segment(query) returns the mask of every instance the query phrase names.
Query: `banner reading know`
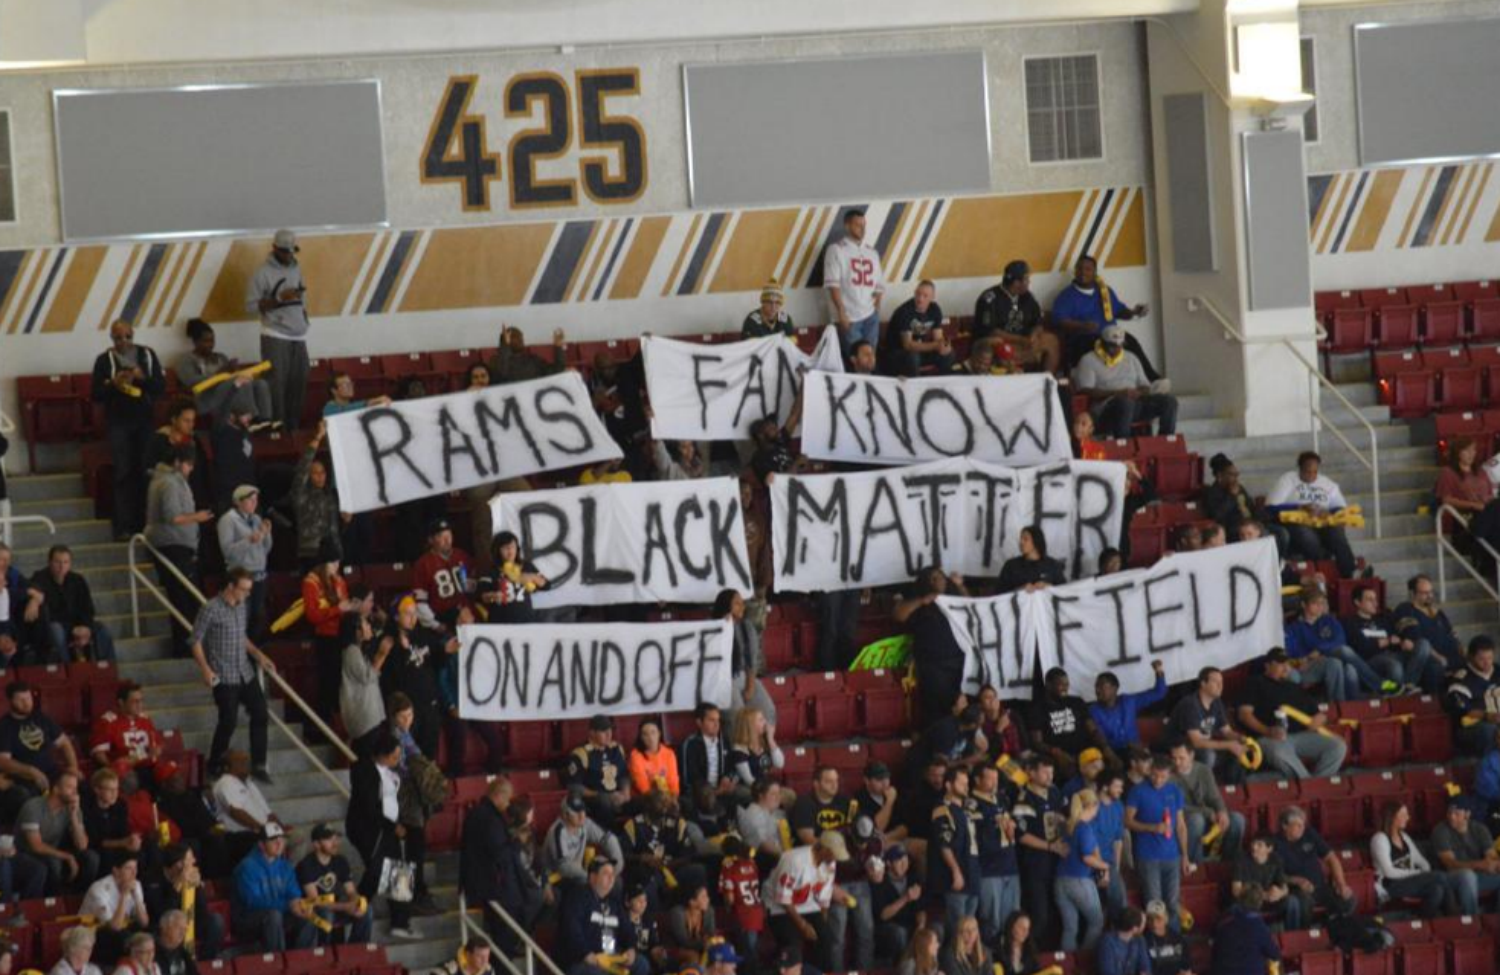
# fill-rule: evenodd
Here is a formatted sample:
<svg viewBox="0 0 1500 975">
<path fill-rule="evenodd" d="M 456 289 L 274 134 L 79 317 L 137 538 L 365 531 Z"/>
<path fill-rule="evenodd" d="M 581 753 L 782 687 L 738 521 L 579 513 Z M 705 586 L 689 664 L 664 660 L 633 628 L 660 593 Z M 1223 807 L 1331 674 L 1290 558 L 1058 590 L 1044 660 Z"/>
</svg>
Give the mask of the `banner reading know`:
<svg viewBox="0 0 1500 975">
<path fill-rule="evenodd" d="M 732 631 L 727 620 L 686 622 L 581 624 L 473 625 L 459 627 L 459 714 L 464 719 L 495 721 L 574 718 L 594 714 L 620 715 L 693 709 L 699 702 L 712 702 L 724 708 L 730 704 Z"/>
<path fill-rule="evenodd" d="M 1070 461 L 1034 468 L 1012 469 L 959 458 L 880 471 L 816 475 L 778 475 L 771 484 L 773 553 L 776 588 L 785 591 L 828 591 L 910 582 L 920 568 L 933 565 L 975 577 L 997 577 L 1005 560 L 1019 554 L 1019 531 L 1027 525 L 1041 525 L 1050 555 L 1062 562 L 1069 577 L 1092 575 L 1102 550 L 1118 544 L 1126 489 L 1126 468 L 1118 462 Z"/>
<path fill-rule="evenodd" d="M 356 513 L 529 474 L 617 459 L 623 455 L 596 415 L 580 374 L 571 371 L 535 380 L 406 401 L 334 415 L 327 419 L 328 437 L 342 512 Z"/>
<path fill-rule="evenodd" d="M 1030 466 L 1070 458 L 1071 446 L 1054 379 L 1041 374 L 1004 377 L 952 376 L 902 380 L 886 377 L 820 372 L 810 374 L 805 388 L 802 427 L 803 450 L 811 458 L 861 463 L 901 465 L 953 457 L 1018 466 Z"/>
<path fill-rule="evenodd" d="M 811 357 L 782 335 L 715 345 L 707 345 L 652 336 L 641 338 L 647 384 L 653 414 L 652 433 L 656 439 L 719 440 L 746 440 L 751 423 L 771 415 L 784 424 L 802 387 L 804 373 L 809 369 L 837 371 L 843 369 L 835 329 L 826 327 Z"/>
<path fill-rule="evenodd" d="M 1169 684 L 1193 680 L 1203 666 L 1229 668 L 1260 656 L 1283 641 L 1277 552 L 1273 540 L 1265 539 L 1196 552 L 1171 555 L 1154 566 L 1032 592 L 977 599 L 943 597 L 938 600 L 969 659 L 965 674 L 965 691 L 972 693 L 987 681 L 1007 693 L 1028 695 L 1034 659 L 1043 670 L 1060 665 L 1073 677 L 1073 693 L 1092 700 L 1095 676 L 1107 670 L 1120 677 L 1122 693 L 1140 692 L 1155 684 L 1150 662 L 1162 659 Z"/>
<path fill-rule="evenodd" d="M 510 530 L 521 539 L 522 551 L 548 580 L 549 587 L 534 594 L 533 601 L 538 607 L 654 602 L 711 602 L 721 590 L 732 587 L 748 594 L 752 585 L 737 481 L 731 477 L 699 480 L 589 486 L 547 491 L 503 494 L 491 501 L 495 531 Z"/>
</svg>

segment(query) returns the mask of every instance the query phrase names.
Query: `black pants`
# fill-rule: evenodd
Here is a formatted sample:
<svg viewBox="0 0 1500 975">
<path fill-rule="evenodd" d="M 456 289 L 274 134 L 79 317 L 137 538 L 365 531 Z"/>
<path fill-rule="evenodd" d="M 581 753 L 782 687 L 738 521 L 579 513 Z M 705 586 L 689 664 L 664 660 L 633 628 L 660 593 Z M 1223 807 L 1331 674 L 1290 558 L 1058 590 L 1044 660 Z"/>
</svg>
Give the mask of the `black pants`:
<svg viewBox="0 0 1500 975">
<path fill-rule="evenodd" d="M 846 670 L 860 649 L 855 645 L 860 611 L 860 589 L 815 593 L 819 636 L 816 651 L 816 666 L 821 671 Z"/>
<path fill-rule="evenodd" d="M 340 692 L 342 676 L 342 649 L 340 638 L 319 635 L 315 637 L 314 643 L 317 683 L 316 705 L 318 712 L 326 721 L 331 720 L 331 716 L 339 713 Z"/>
<path fill-rule="evenodd" d="M 477 720 L 469 721 L 450 715 L 445 720 L 445 731 L 448 745 L 447 749 L 448 765 L 447 773 L 450 778 L 458 778 L 464 774 L 466 759 L 466 731 L 471 728 L 476 732 L 484 743 L 486 750 L 484 769 L 488 774 L 496 774 L 503 771 L 503 750 L 497 723 Z"/>
<path fill-rule="evenodd" d="M 196 551 L 190 547 L 169 545 L 158 548 L 163 558 L 156 560 L 158 577 L 172 606 L 185 618 L 190 621 L 195 620 L 200 607 L 192 593 L 170 569 L 175 569 L 195 585 L 198 584 Z M 175 618 L 171 620 L 172 645 L 174 656 L 184 658 L 191 655 L 190 634 Z"/>
<path fill-rule="evenodd" d="M 1067 337 L 1066 354 L 1067 367 L 1070 374 L 1073 367 L 1086 355 L 1093 350 L 1098 338 L 1098 333 L 1072 333 Z M 1161 376 L 1150 361 L 1138 340 L 1134 335 L 1127 332 L 1123 347 L 1138 358 L 1148 382 L 1155 383 Z"/>
<path fill-rule="evenodd" d="M 389 829 L 381 831 L 373 845 L 357 847 L 366 866 L 358 888 L 360 894 L 373 902 L 377 894 L 386 859 L 398 860 L 403 859 L 417 864 L 418 889 L 421 889 L 423 843 L 419 830 L 409 830 L 404 846 Z M 391 927 L 408 927 L 411 917 L 410 904 L 387 899 Z"/>
<path fill-rule="evenodd" d="M 815 930 L 818 939 L 812 947 L 812 957 L 820 970 L 826 972 L 841 971 L 844 967 L 841 959 L 833 959 L 832 954 L 833 938 L 824 914 L 820 912 L 801 915 Z M 770 915 L 768 919 L 771 932 L 779 948 L 784 949 L 792 948 L 804 950 L 802 935 L 788 915 Z"/>
<path fill-rule="evenodd" d="M 253 587 L 248 603 L 248 617 L 247 634 L 251 640 L 259 644 L 264 640 L 269 632 L 269 620 L 267 616 L 267 606 L 269 591 L 268 581 L 263 577 L 253 582 Z"/>
<path fill-rule="evenodd" d="M 148 442 L 152 434 L 151 415 L 137 417 L 109 416 L 106 427 L 106 437 L 113 467 L 113 502 L 112 525 L 116 535 L 139 532 L 144 524 L 144 505 L 147 474 L 144 464 Z"/>
<path fill-rule="evenodd" d="M 213 772 L 222 762 L 236 727 L 239 709 L 242 703 L 250 718 L 250 746 L 252 766 L 256 769 L 264 769 L 267 762 L 267 733 L 268 715 L 266 698 L 258 682 L 253 680 L 243 684 L 219 683 L 213 690 L 213 697 L 218 710 L 218 717 L 208 759 L 208 768 Z"/>
<path fill-rule="evenodd" d="M 1319 561 L 1331 558 L 1336 561 L 1340 577 L 1350 578 L 1354 576 L 1357 563 L 1344 528 L 1339 526 L 1330 526 L 1319 528 L 1303 525 L 1287 525 L 1287 530 L 1292 553 L 1310 561 Z"/>
<path fill-rule="evenodd" d="M 1032 922 L 1032 940 L 1038 943 L 1051 943 L 1054 914 L 1054 885 L 1057 858 L 1051 854 L 1024 848 L 1020 853 L 1019 861 L 1023 898 L 1023 908 L 1030 915 Z"/>
</svg>

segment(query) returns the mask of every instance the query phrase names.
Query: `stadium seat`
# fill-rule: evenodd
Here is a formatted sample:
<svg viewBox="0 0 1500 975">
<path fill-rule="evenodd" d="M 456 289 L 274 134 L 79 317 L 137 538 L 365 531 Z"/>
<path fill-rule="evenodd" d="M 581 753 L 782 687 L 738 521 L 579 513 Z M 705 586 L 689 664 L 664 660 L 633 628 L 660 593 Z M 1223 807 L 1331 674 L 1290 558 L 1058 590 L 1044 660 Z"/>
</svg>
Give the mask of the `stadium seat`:
<svg viewBox="0 0 1500 975">
<path fill-rule="evenodd" d="M 1446 411 L 1462 411 L 1479 409 L 1485 402 L 1485 370 L 1471 366 L 1457 366 L 1443 369 L 1438 372 L 1439 384 L 1436 403 L 1439 409 Z"/>
<path fill-rule="evenodd" d="M 693 711 L 669 712 L 663 715 L 664 732 L 667 740 L 670 744 L 679 745 L 698 730 Z"/>
<path fill-rule="evenodd" d="M 1373 376 L 1382 386 L 1383 391 L 1386 387 L 1384 381 L 1402 373 L 1420 371 L 1423 367 L 1423 360 L 1420 353 L 1409 350 L 1400 351 L 1377 351 L 1371 353 L 1371 365 Z"/>
<path fill-rule="evenodd" d="M 785 762 L 782 771 L 782 781 L 800 795 L 809 789 L 816 767 L 816 756 L 814 748 L 799 747 L 782 748 Z"/>
<path fill-rule="evenodd" d="M 1451 943 L 1457 941 L 1477 939 L 1485 935 L 1479 918 L 1467 915 L 1445 916 L 1434 918 L 1429 921 L 1435 939 Z"/>
<path fill-rule="evenodd" d="M 1397 953 L 1393 948 L 1376 952 L 1352 952 L 1349 956 L 1349 963 L 1348 975 L 1397 975 Z"/>
<path fill-rule="evenodd" d="M 1360 306 L 1382 311 L 1388 307 L 1397 306 L 1407 306 L 1412 304 L 1406 288 L 1402 287 L 1360 289 L 1357 293 Z"/>
<path fill-rule="evenodd" d="M 1493 975 L 1496 969 L 1493 941 L 1487 934 L 1481 937 L 1452 941 L 1449 946 L 1451 975 Z"/>
<path fill-rule="evenodd" d="M 1302 930 L 1285 931 L 1276 936 L 1278 944 L 1286 963 L 1285 967 L 1289 970 L 1295 969 L 1298 960 L 1311 953 L 1328 952 L 1333 950 L 1333 946 L 1326 930 L 1319 928 L 1311 928 Z"/>
<path fill-rule="evenodd" d="M 1095 441 L 1094 448 L 1099 454 L 1098 459 L 1105 460 L 1123 461 L 1131 459 L 1135 454 L 1134 440 L 1113 438 Z"/>
<path fill-rule="evenodd" d="M 1463 341 L 1465 329 L 1465 310 L 1462 303 L 1453 301 L 1443 301 L 1426 304 L 1421 309 L 1421 339 L 1423 347 L 1439 347 L 1455 345 Z"/>
<path fill-rule="evenodd" d="M 1404 920 L 1390 920 L 1384 925 L 1399 946 L 1432 943 L 1434 939 L 1433 933 L 1427 922 L 1420 918 Z"/>
<path fill-rule="evenodd" d="M 1131 567 L 1147 567 L 1158 561 L 1166 550 L 1165 529 L 1158 525 L 1150 524 L 1141 524 L 1139 519 L 1133 519 L 1128 529 L 1128 536 L 1130 548 L 1130 558 L 1129 563 Z"/>
<path fill-rule="evenodd" d="M 508 736 L 506 751 L 508 763 L 512 765 L 537 766 L 553 763 L 563 757 L 556 733 L 555 723 L 540 721 L 507 722 L 504 728 Z"/>
<path fill-rule="evenodd" d="M 1373 331 L 1373 314 L 1368 308 L 1339 308 L 1333 312 L 1327 324 L 1328 338 L 1322 349 L 1327 355 L 1362 353 L 1371 348 Z"/>
<path fill-rule="evenodd" d="M 808 715 L 809 723 L 804 733 L 813 738 L 824 741 L 849 737 L 856 732 L 858 699 L 855 695 L 848 693 L 840 686 L 836 689 L 829 687 L 819 691 L 808 699 Z"/>
<path fill-rule="evenodd" d="M 767 669 L 772 672 L 787 670 L 794 666 L 796 661 L 795 642 L 795 627 L 791 624 L 783 622 L 768 622 L 762 636 L 762 646 Z"/>
<path fill-rule="evenodd" d="M 278 975 L 286 970 L 282 954 L 272 953 L 260 953 L 262 954 L 241 955 L 234 958 L 232 962 L 232 969 L 233 975 Z"/>
<path fill-rule="evenodd" d="M 850 672 L 846 684 L 849 690 L 858 695 L 859 709 L 859 727 L 863 734 L 875 737 L 882 737 L 901 732 L 908 724 L 907 694 L 901 684 L 900 676 L 891 671 L 875 670 Z"/>
<path fill-rule="evenodd" d="M 333 947 L 314 947 L 316 948 L 289 950 L 284 953 L 284 970 L 293 973 L 316 973 L 334 971 L 340 968 Z"/>
<path fill-rule="evenodd" d="M 1404 725 L 1404 736 L 1411 760 L 1426 763 L 1440 763 L 1449 761 L 1454 755 L 1453 731 L 1451 721 L 1447 714 L 1439 711 L 1416 714 Z"/>
<path fill-rule="evenodd" d="M 374 943 L 358 944 L 336 945 L 334 951 L 338 966 L 341 971 L 365 972 L 371 968 L 388 964 L 385 947 Z"/>
<path fill-rule="evenodd" d="M 439 851 L 450 850 L 460 848 L 464 810 L 456 804 L 447 804 L 431 815 L 426 824 L 425 833 L 428 850 Z M 241 975 L 237 968 L 236 975 Z"/>
<path fill-rule="evenodd" d="M 911 752 L 914 743 L 909 739 L 889 739 L 870 742 L 866 745 L 871 759 L 881 761 L 894 770 L 901 767 L 905 761 L 906 756 Z"/>
<path fill-rule="evenodd" d="M 1399 970 L 1401 975 L 1444 975 L 1446 968 L 1445 962 L 1446 944 L 1427 941 L 1403 944 L 1397 949 L 1400 961 Z"/>
<path fill-rule="evenodd" d="M 816 764 L 820 766 L 827 765 L 839 770 L 841 789 L 847 792 L 855 791 L 862 778 L 864 768 L 871 759 L 865 746 L 859 743 L 850 743 L 845 745 L 819 746 L 814 750 Z"/>
<path fill-rule="evenodd" d="M 1434 427 L 1437 440 L 1439 463 L 1447 463 L 1448 446 L 1455 438 L 1462 436 L 1484 441 L 1480 446 L 1480 456 L 1490 456 L 1487 449 L 1489 437 L 1485 430 L 1484 416 L 1479 411 L 1468 411 L 1457 413 L 1441 413 L 1434 416 Z"/>
<path fill-rule="evenodd" d="M 1221 898 L 1219 885 L 1211 884 L 1184 884 L 1180 889 L 1180 904 L 1193 915 L 1195 928 L 1201 925 L 1204 929 L 1211 930 L 1219 915 Z"/>
<path fill-rule="evenodd" d="M 86 382 L 81 390 L 76 380 L 80 378 L 90 381 L 92 377 L 76 377 L 67 375 L 17 376 L 17 394 L 21 409 L 21 422 L 24 438 L 27 442 L 28 458 L 31 470 L 37 470 L 36 447 L 41 444 L 67 443 L 82 440 L 90 424 L 89 386 Z"/>
<path fill-rule="evenodd" d="M 1489 343 L 1500 342 L 1500 297 L 1474 301 L 1470 307 L 1468 340 L 1472 343 Z"/>
<path fill-rule="evenodd" d="M 454 388 L 463 388 L 450 386 L 448 371 L 437 367 L 434 363 L 431 354 L 424 352 L 411 352 L 407 353 L 389 354 L 379 356 L 380 372 L 384 380 L 392 386 L 398 381 L 409 378 L 419 378 L 426 384 L 429 394 L 442 393 Z"/>
<path fill-rule="evenodd" d="M 1382 385 L 1383 390 L 1389 384 L 1389 396 L 1388 401 L 1393 418 L 1422 418 L 1432 411 L 1434 400 L 1434 377 L 1431 373 L 1420 371 L 1395 375 Z"/>
<path fill-rule="evenodd" d="M 1379 349 L 1398 349 L 1416 346 L 1418 335 L 1418 310 L 1412 305 L 1388 305 L 1380 308 L 1376 315 L 1372 336 L 1373 347 Z"/>
</svg>

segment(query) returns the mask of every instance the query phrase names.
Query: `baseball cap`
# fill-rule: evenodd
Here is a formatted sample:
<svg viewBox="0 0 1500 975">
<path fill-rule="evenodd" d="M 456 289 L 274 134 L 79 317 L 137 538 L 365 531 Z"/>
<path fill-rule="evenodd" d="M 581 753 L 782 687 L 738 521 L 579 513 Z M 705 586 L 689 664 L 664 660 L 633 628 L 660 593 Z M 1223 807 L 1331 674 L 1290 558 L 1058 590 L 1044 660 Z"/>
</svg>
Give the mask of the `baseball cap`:
<svg viewBox="0 0 1500 975">
<path fill-rule="evenodd" d="M 451 530 L 451 523 L 445 518 L 436 518 L 429 522 L 427 529 L 427 535 L 430 537 L 446 530 Z"/>
<path fill-rule="evenodd" d="M 864 771 L 864 776 L 869 779 L 874 780 L 887 780 L 891 778 L 891 773 L 889 768 L 884 762 L 877 760 L 873 760 L 866 765 Z"/>
<path fill-rule="evenodd" d="M 1116 344 L 1122 344 L 1126 335 L 1125 328 L 1117 324 L 1107 326 L 1100 331 L 1100 339 L 1107 343 L 1112 342 Z"/>
<path fill-rule="evenodd" d="M 1085 765 L 1091 762 L 1103 762 L 1103 756 L 1101 750 L 1091 747 L 1083 750 L 1079 755 L 1078 762 L 1080 766 Z"/>
<path fill-rule="evenodd" d="M 180 766 L 178 762 L 167 760 L 158 762 L 154 767 L 153 774 L 155 781 L 158 785 L 164 784 L 180 771 Z"/>
<path fill-rule="evenodd" d="M 1287 651 L 1283 648 L 1279 647 L 1274 647 L 1265 655 L 1265 661 L 1269 663 L 1282 663 L 1289 662 L 1290 657 Z"/>
<path fill-rule="evenodd" d="M 286 229 L 277 230 L 273 239 L 273 246 L 277 249 L 296 252 L 300 250 L 297 244 L 297 237 L 293 231 Z"/>
<path fill-rule="evenodd" d="M 845 838 L 841 833 L 831 830 L 825 830 L 818 839 L 818 845 L 833 854 L 836 861 L 841 863 L 849 861 L 850 856 Z"/>
<path fill-rule="evenodd" d="M 789 946 L 778 952 L 775 958 L 775 965 L 777 969 L 785 969 L 797 966 L 802 963 L 802 955 L 800 949 L 794 946 Z"/>
<path fill-rule="evenodd" d="M 888 864 L 908 857 L 906 849 L 901 844 L 894 844 L 884 851 L 883 855 Z"/>
<path fill-rule="evenodd" d="M 576 813 L 587 812 L 587 805 L 583 793 L 576 790 L 570 792 L 563 803 L 563 808 L 567 811 Z"/>
<path fill-rule="evenodd" d="M 246 484 L 242 484 L 234 489 L 232 496 L 233 502 L 239 502 L 247 498 L 259 494 L 259 489 L 255 486 Z"/>
<path fill-rule="evenodd" d="M 606 866 L 617 866 L 616 861 L 607 856 L 598 855 L 591 860 L 588 866 L 588 872 L 591 874 Z"/>
<path fill-rule="evenodd" d="M 1145 913 L 1149 916 L 1153 916 L 1168 917 L 1168 911 L 1166 906 L 1162 900 L 1152 900 L 1145 906 Z"/>
<path fill-rule="evenodd" d="M 707 960 L 709 964 L 737 964 L 742 960 L 732 945 L 726 942 L 720 942 L 709 946 L 707 953 Z"/>
<path fill-rule="evenodd" d="M 589 726 L 589 731 L 600 731 L 613 730 L 615 726 L 613 720 L 610 716 L 603 714 L 597 714 L 591 718 Z"/>
<path fill-rule="evenodd" d="M 284 838 L 286 834 L 284 829 L 280 824 L 273 821 L 267 821 L 262 827 L 259 833 L 259 839 L 262 841 L 268 841 L 280 838 Z"/>
<path fill-rule="evenodd" d="M 311 831 L 311 839 L 315 842 L 340 837 L 342 834 L 330 824 L 319 824 Z"/>
</svg>

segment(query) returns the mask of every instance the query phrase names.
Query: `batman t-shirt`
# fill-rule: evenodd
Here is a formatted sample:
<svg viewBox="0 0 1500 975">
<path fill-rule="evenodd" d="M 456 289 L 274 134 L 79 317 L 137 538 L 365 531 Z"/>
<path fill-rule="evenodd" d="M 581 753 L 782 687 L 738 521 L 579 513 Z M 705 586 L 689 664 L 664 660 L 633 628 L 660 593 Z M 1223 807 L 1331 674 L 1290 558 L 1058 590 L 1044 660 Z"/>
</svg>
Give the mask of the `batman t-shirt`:
<svg viewBox="0 0 1500 975">
<path fill-rule="evenodd" d="M 54 777 L 56 766 L 52 747 L 62 735 L 58 725 L 44 714 L 34 711 L 23 719 L 11 713 L 0 719 L 0 754 L 4 754 L 18 762 L 32 766 L 40 771 L 50 780 Z"/>
</svg>

